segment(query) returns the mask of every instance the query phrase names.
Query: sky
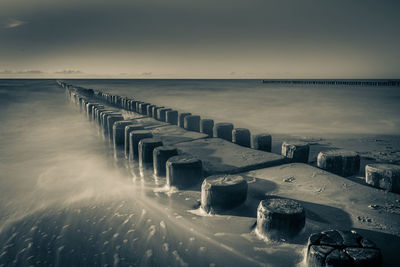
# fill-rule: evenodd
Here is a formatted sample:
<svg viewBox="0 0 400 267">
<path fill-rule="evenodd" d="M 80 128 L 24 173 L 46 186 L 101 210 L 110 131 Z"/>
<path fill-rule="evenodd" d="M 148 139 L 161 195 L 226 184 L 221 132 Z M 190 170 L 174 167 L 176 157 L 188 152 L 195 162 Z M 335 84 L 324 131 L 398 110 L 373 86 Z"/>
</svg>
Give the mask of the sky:
<svg viewBox="0 0 400 267">
<path fill-rule="evenodd" d="M 400 78 L 400 1 L 340 0 L 275 0 L 129 0 L 0 0 L 0 78 L 30 77 L 91 78 Z"/>
</svg>

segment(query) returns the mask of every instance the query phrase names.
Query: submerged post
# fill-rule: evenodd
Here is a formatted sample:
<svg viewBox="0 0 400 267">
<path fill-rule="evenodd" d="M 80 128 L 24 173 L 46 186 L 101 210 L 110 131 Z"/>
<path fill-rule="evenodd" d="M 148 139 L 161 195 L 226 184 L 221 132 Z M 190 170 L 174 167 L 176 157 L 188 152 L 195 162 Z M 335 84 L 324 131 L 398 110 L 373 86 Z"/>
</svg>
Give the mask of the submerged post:
<svg viewBox="0 0 400 267">
<path fill-rule="evenodd" d="M 129 142 L 130 134 L 132 131 L 139 130 L 144 130 L 144 127 L 141 125 L 127 125 L 126 127 L 125 125 L 124 136 L 124 150 L 125 158 L 128 159 L 129 159 Z"/>
<path fill-rule="evenodd" d="M 213 130 L 214 137 L 220 138 L 228 141 L 232 142 L 232 131 L 234 127 L 232 123 L 216 123 Z"/>
<path fill-rule="evenodd" d="M 317 163 L 318 167 L 325 170 L 333 173 L 339 175 L 347 177 L 358 173 L 360 166 L 360 156 L 356 152 L 337 149 L 339 150 L 332 150 L 324 151 L 319 153 L 317 159 Z"/>
<path fill-rule="evenodd" d="M 147 138 L 151 138 L 153 137 L 151 132 L 147 130 L 136 130 L 129 133 L 129 160 L 137 159 L 138 157 L 138 147 L 140 140 Z"/>
<path fill-rule="evenodd" d="M 163 145 L 162 141 L 160 139 L 156 138 L 145 138 L 141 140 L 140 141 L 138 146 L 139 162 L 140 166 L 144 166 L 146 164 L 153 163 L 153 150 L 157 147 L 159 147 Z"/>
<path fill-rule="evenodd" d="M 245 128 L 234 128 L 232 132 L 232 142 L 239 145 L 247 147 L 250 147 L 251 145 L 251 135 L 249 130 Z"/>
<path fill-rule="evenodd" d="M 208 137 L 213 137 L 213 133 L 214 121 L 211 119 L 202 119 L 200 122 L 200 132 L 208 135 Z"/>
<path fill-rule="evenodd" d="M 252 148 L 255 149 L 264 151 L 269 152 L 271 152 L 272 146 L 272 138 L 270 134 L 258 134 L 252 136 Z"/>
<path fill-rule="evenodd" d="M 176 147 L 170 146 L 160 146 L 156 148 L 155 148 L 153 152 L 153 166 L 155 175 L 160 176 L 165 176 L 166 174 L 166 163 L 168 159 L 174 156 L 178 155 L 178 151 Z"/>
<path fill-rule="evenodd" d="M 309 153 L 309 144 L 304 142 L 284 142 L 283 141 L 282 146 L 281 154 L 291 160 L 291 162 L 304 163 L 308 163 Z"/>
<path fill-rule="evenodd" d="M 178 111 L 174 110 L 170 110 L 166 112 L 166 122 L 171 124 L 176 125 L 178 124 Z"/>
<path fill-rule="evenodd" d="M 246 180 L 242 176 L 236 175 L 215 175 L 207 177 L 203 182 L 201 189 L 201 208 L 207 212 L 217 212 L 231 209 L 236 207 L 242 204 L 246 201 L 247 196 L 247 192 L 248 186 Z"/>
<path fill-rule="evenodd" d="M 188 155 L 182 155 L 178 156 L 174 156 L 167 160 L 166 167 L 167 186 L 173 186 L 179 189 L 187 188 L 195 185 L 201 182 L 202 178 L 202 162 L 198 159 Z"/>
<path fill-rule="evenodd" d="M 184 119 L 186 116 L 193 115 L 190 113 L 179 113 L 178 124 L 179 127 L 184 128 Z"/>
<path fill-rule="evenodd" d="M 184 117 L 184 129 L 191 131 L 200 132 L 200 116 L 196 115 L 189 115 Z"/>
</svg>

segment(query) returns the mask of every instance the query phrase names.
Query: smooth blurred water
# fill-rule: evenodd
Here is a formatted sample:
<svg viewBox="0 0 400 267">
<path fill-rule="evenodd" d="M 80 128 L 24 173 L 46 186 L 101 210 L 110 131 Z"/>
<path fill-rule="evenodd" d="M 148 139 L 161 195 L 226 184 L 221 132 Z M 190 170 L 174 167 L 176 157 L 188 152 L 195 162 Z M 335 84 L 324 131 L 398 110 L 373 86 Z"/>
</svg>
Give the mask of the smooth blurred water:
<svg viewBox="0 0 400 267">
<path fill-rule="evenodd" d="M 242 127 L 249 128 L 253 133 L 266 132 L 277 134 L 307 135 L 320 137 L 336 134 L 393 134 L 398 135 L 400 131 L 400 87 L 344 86 L 285 85 L 273 84 L 264 84 L 259 80 L 71 80 L 70 83 L 103 90 L 116 94 L 131 97 L 154 104 L 166 106 L 185 112 L 191 112 L 206 118 L 213 118 L 216 122 L 227 121 L 234 123 L 236 127 Z"/>
<path fill-rule="evenodd" d="M 152 266 L 181 266 L 192 265 L 199 266 L 226 265 L 241 266 L 258 265 L 266 260 L 286 266 L 291 266 L 301 261 L 301 246 L 281 246 L 265 250 L 266 243 L 255 238 L 251 233 L 254 218 L 227 216 L 216 219 L 196 216 L 186 211 L 198 207 L 199 191 L 179 192 L 171 195 L 161 192 L 166 180 L 153 177 L 152 172 L 115 156 L 111 146 L 101 135 L 95 125 L 91 123 L 70 104 L 66 100 L 63 89 L 57 87 L 54 80 L 0 80 L 0 256 L 0 266 L 127 266 L 131 265 Z M 253 132 L 266 131 L 274 133 L 297 134 L 309 133 L 314 136 L 336 133 L 399 133 L 399 112 L 397 105 L 400 94 L 398 88 L 337 88 L 275 87 L 261 84 L 254 80 L 194 81 L 176 80 L 80 80 L 70 82 L 128 96 L 194 113 L 220 121 L 231 121 L 237 126 L 250 128 Z M 233 233 L 223 235 L 219 232 Z M 385 146 L 393 145 L 388 141 Z"/>
<path fill-rule="evenodd" d="M 1 80 L 0 85 L 1 100 L 0 157 L 0 266 L 205 266 L 238 264 L 242 266 L 257 265 L 261 262 L 258 251 L 253 251 L 253 246 L 263 242 L 256 239 L 254 244 L 248 246 L 249 241 L 233 242 L 223 236 L 216 240 L 214 234 L 225 229 L 230 216 L 223 218 L 224 223 L 215 223 L 200 216 L 195 216 L 187 211 L 198 207 L 199 191 L 178 192 L 174 194 L 165 194 L 162 189 L 166 179 L 153 177 L 151 170 L 139 168 L 135 162 L 129 164 L 123 159 L 116 157 L 110 143 L 106 141 L 95 124 L 91 123 L 66 100 L 63 89 L 57 87 L 54 80 Z M 250 235 L 253 220 L 249 223 L 238 218 L 231 228 L 233 232 L 243 229 Z M 297 257 L 291 257 L 289 262 L 298 261 Z"/>
<path fill-rule="evenodd" d="M 93 80 L 69 80 L 70 83 L 129 97 L 161 106 L 165 106 L 183 112 L 190 112 L 205 118 L 210 118 L 216 122 L 231 122 L 237 127 L 248 128 L 252 134 L 263 133 L 272 133 L 273 152 L 280 153 L 282 141 L 295 140 L 301 140 L 312 143 L 309 161 L 315 164 L 317 155 L 319 151 L 331 148 L 340 148 L 357 151 L 362 157 L 361 175 L 363 175 L 365 164 L 377 161 L 387 163 L 400 164 L 400 87 L 309 85 L 292 85 L 264 84 L 259 80 L 121 80 L 95 79 Z"/>
</svg>

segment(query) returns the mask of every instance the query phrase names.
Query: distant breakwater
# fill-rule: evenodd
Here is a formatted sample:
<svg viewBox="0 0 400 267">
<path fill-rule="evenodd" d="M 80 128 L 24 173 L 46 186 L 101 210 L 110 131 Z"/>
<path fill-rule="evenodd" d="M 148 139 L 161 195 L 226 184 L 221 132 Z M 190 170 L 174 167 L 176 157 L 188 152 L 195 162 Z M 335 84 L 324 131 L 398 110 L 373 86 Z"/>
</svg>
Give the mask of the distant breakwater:
<svg viewBox="0 0 400 267">
<path fill-rule="evenodd" d="M 393 79 L 381 80 L 371 80 L 367 79 L 363 80 L 349 79 L 264 79 L 261 83 L 270 84 L 278 84 L 307 85 L 334 85 L 341 86 L 339 85 L 352 86 L 389 86 L 396 87 L 400 86 L 400 80 Z"/>
</svg>

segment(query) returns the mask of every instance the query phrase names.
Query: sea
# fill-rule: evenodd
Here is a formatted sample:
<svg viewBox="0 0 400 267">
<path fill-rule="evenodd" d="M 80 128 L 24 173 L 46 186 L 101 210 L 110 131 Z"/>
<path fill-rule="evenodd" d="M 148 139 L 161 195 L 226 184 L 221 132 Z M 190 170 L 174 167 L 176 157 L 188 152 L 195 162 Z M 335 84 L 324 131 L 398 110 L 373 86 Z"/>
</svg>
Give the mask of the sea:
<svg viewBox="0 0 400 267">
<path fill-rule="evenodd" d="M 289 245 L 283 250 L 273 249 L 265 250 L 264 240 L 257 239 L 253 233 L 255 219 L 249 220 L 227 215 L 222 222 L 217 217 L 196 213 L 199 203 L 199 192 L 164 192 L 165 179 L 154 177 L 151 170 L 139 168 L 138 164 L 116 157 L 111 145 L 94 123 L 89 122 L 79 110 L 67 100 L 64 89 L 57 86 L 55 79 L 0 79 L 0 266 L 259 266 L 268 262 L 276 266 L 291 266 L 302 263 L 302 245 Z M 363 163 L 378 162 L 400 163 L 400 87 L 264 84 L 259 80 L 133 80 L 107 79 L 76 79 L 66 81 L 72 84 L 120 95 L 194 114 L 220 122 L 231 122 L 238 128 L 247 128 L 253 133 L 270 133 L 273 139 L 273 152 L 280 153 L 280 146 L 283 140 L 303 140 L 312 144 L 311 164 L 315 164 L 316 154 L 323 149 L 340 148 L 355 150 L 361 154 Z M 362 179 L 362 169 L 359 176 L 352 179 Z"/>
</svg>

